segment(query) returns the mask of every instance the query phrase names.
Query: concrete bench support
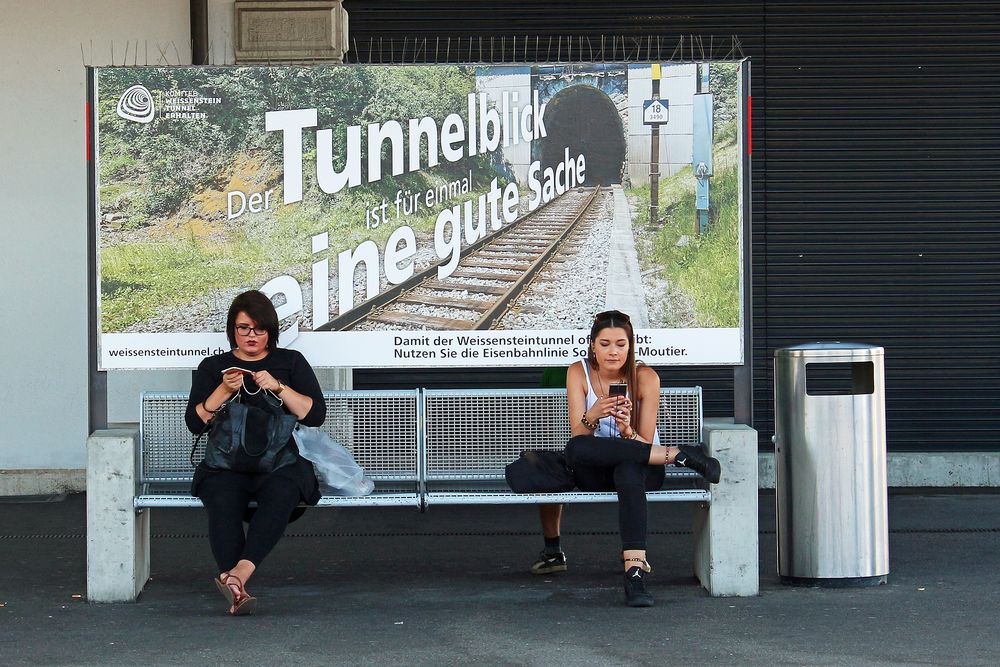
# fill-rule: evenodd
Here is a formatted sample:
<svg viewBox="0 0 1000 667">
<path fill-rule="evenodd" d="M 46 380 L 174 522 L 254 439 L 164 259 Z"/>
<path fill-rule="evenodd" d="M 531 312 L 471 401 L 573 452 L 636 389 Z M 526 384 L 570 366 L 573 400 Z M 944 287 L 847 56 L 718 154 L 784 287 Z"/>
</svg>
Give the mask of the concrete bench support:
<svg viewBox="0 0 1000 667">
<path fill-rule="evenodd" d="M 759 594 L 759 581 L 757 432 L 749 426 L 714 420 L 706 420 L 704 426 L 704 443 L 709 453 L 720 461 L 723 470 L 721 484 L 711 485 L 712 499 L 710 505 L 701 505 L 695 510 L 694 531 L 696 540 L 695 551 L 695 574 L 710 595 L 718 597 L 736 597 L 755 596 Z"/>
<path fill-rule="evenodd" d="M 112 602 L 135 601 L 149 577 L 149 511 L 137 512 L 134 506 L 139 477 L 138 442 L 138 431 L 131 429 L 96 430 L 87 440 L 87 594 L 89 602 Z"/>
</svg>

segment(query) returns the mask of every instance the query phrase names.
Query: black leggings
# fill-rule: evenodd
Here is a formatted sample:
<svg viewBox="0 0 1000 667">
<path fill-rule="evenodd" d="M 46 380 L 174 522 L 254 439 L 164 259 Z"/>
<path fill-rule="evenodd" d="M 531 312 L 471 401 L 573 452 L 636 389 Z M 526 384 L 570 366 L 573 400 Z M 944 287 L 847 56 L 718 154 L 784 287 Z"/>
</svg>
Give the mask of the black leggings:
<svg viewBox="0 0 1000 667">
<path fill-rule="evenodd" d="M 233 568 L 239 560 L 246 559 L 258 566 L 278 542 L 301 499 L 299 487 L 295 481 L 285 476 L 272 475 L 260 484 L 255 493 L 249 490 L 243 481 L 230 476 L 243 476 L 238 473 L 222 471 L 205 478 L 199 485 L 198 493 L 207 511 L 210 546 L 220 571 L 226 572 Z M 254 498 L 258 504 L 250 519 L 245 534 L 243 524 L 248 504 Z"/>
<path fill-rule="evenodd" d="M 650 445 L 629 439 L 607 438 L 590 435 L 572 437 L 566 445 L 567 462 L 573 470 L 577 487 L 583 491 L 617 491 L 618 497 L 620 533 L 622 542 L 622 550 L 646 550 L 647 521 L 646 490 L 658 490 L 663 484 L 665 476 L 665 466 L 652 466 L 648 464 Z"/>
</svg>

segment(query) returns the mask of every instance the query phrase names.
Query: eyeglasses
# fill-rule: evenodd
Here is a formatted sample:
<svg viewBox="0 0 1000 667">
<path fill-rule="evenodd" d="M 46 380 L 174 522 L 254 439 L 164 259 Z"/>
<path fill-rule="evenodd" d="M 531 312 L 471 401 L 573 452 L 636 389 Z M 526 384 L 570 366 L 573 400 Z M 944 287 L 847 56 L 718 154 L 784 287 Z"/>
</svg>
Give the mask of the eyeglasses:
<svg viewBox="0 0 1000 667">
<path fill-rule="evenodd" d="M 597 314 L 594 319 L 595 322 L 602 320 L 617 320 L 626 322 L 630 322 L 630 319 L 628 315 L 617 310 L 609 310 Z"/>
<path fill-rule="evenodd" d="M 267 330 L 262 328 L 257 328 L 246 325 L 238 325 L 234 328 L 238 334 L 245 337 L 250 335 L 261 336 L 267 334 Z"/>
</svg>

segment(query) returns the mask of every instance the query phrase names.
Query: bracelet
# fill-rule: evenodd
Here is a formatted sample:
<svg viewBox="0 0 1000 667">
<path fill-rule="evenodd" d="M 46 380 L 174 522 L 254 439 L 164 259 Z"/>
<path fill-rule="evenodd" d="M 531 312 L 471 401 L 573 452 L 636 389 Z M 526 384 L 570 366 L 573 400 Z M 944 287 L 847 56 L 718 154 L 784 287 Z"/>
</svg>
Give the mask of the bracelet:
<svg viewBox="0 0 1000 667">
<path fill-rule="evenodd" d="M 206 404 L 205 401 L 202 401 L 201 406 L 205 411 L 209 413 L 214 415 L 214 414 L 218 413 L 221 408 L 221 407 L 215 410 L 208 409 Z"/>
<path fill-rule="evenodd" d="M 636 429 L 632 428 L 631 431 L 631 435 L 628 436 L 629 439 L 637 440 L 639 439 L 639 435 Z"/>
<path fill-rule="evenodd" d="M 598 423 L 594 423 L 589 421 L 586 416 L 585 412 L 581 419 L 581 423 L 590 430 L 596 430 L 598 427 Z"/>
<path fill-rule="evenodd" d="M 273 393 L 276 395 L 280 394 L 280 393 L 284 390 L 285 386 L 279 379 L 278 383 L 278 387 Z"/>
</svg>

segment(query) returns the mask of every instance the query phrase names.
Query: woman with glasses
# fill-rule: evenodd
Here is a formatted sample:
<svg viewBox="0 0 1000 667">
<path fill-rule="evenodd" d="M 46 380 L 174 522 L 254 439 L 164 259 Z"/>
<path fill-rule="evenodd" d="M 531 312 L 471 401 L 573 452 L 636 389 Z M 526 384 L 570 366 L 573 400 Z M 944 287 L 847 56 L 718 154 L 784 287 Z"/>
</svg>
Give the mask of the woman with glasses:
<svg viewBox="0 0 1000 667">
<path fill-rule="evenodd" d="M 568 410 L 572 437 L 567 444 L 566 455 L 579 489 L 585 491 L 617 491 L 626 605 L 636 607 L 652 607 L 654 600 L 645 587 L 645 579 L 651 568 L 646 559 L 647 509 L 645 492 L 661 488 L 665 477 L 664 464 L 674 464 L 690 467 L 715 484 L 720 478 L 720 463 L 694 446 L 661 447 L 656 426 L 660 387 L 659 377 L 651 367 L 636 364 L 634 331 L 628 316 L 613 309 L 597 315 L 590 332 L 590 347 L 587 359 L 570 366 L 567 372 Z M 557 571 L 565 570 L 565 559 L 558 547 L 559 516 L 548 516 L 542 513 L 547 552 L 553 544 L 559 556 L 549 556 L 563 565 Z M 540 562 L 546 560 L 547 554 L 543 551 Z"/>
<path fill-rule="evenodd" d="M 312 464 L 298 455 L 293 439 L 286 444 L 296 455 L 282 458 L 287 464 L 266 473 L 246 473 L 212 468 L 203 461 L 196 467 L 191 493 L 201 499 L 208 515 L 210 545 L 219 570 L 214 584 L 228 601 L 228 612 L 233 615 L 252 614 L 257 600 L 246 591 L 246 584 L 257 568 L 279 540 L 289 522 L 302 514 L 298 503 L 317 504 L 320 494 Z M 279 399 L 283 410 L 309 426 L 320 426 L 325 419 L 326 408 L 321 389 L 312 368 L 300 352 L 278 348 L 278 317 L 270 298 L 255 290 L 238 294 L 229 308 L 225 330 L 233 350 L 205 358 L 195 372 L 186 413 L 186 425 L 195 434 L 203 433 L 224 404 L 237 395 L 244 404 L 262 407 L 260 401 Z M 256 510 L 247 508 L 250 501 L 257 501 Z"/>
</svg>

